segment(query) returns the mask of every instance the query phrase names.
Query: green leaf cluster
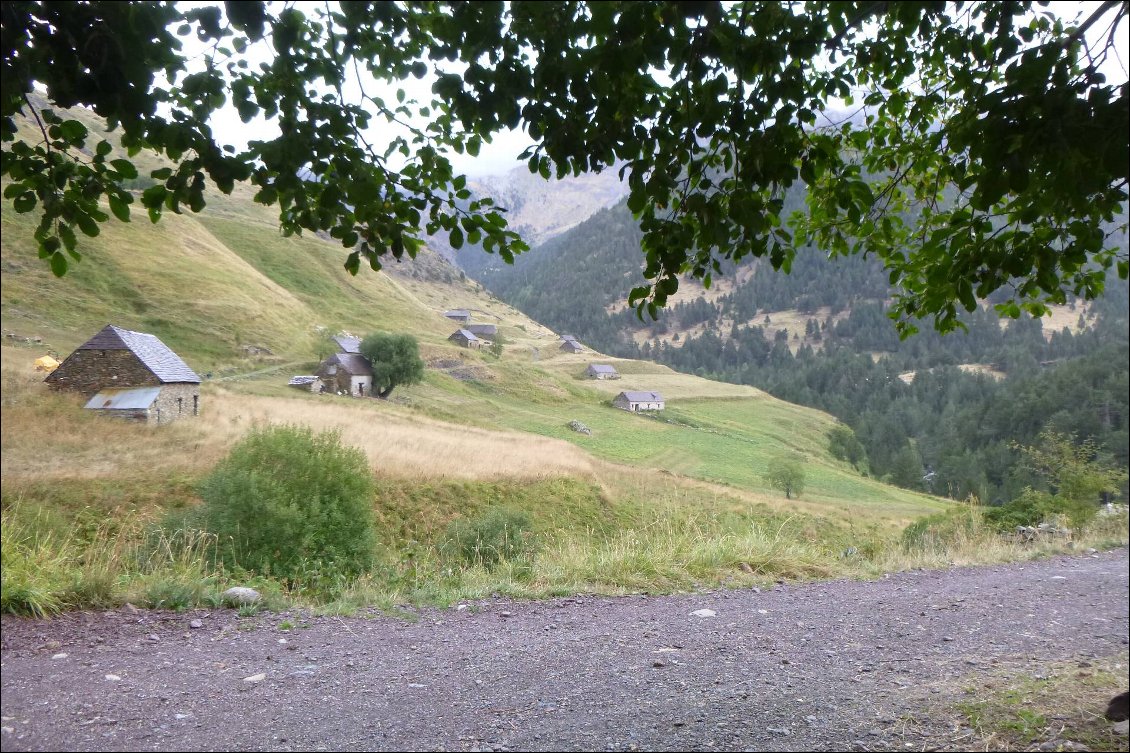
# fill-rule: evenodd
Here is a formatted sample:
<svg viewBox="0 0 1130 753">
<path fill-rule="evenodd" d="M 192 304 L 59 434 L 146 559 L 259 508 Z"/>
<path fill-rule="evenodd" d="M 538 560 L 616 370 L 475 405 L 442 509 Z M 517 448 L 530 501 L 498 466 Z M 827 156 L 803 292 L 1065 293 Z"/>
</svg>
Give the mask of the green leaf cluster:
<svg viewBox="0 0 1130 753">
<path fill-rule="evenodd" d="M 1009 317 L 1101 293 L 1108 272 L 1126 278 L 1130 264 L 1110 243 L 1108 226 L 1127 197 L 1130 168 L 1130 86 L 1108 82 L 1099 67 L 1130 12 L 1126 3 L 1106 0 L 1072 21 L 1056 19 L 1029 1 L 883 4 L 860 0 L 832 3 L 642 1 L 292 5 L 277 7 L 250 0 L 186 9 L 171 2 L 6 3 L 0 120 L 6 195 L 21 211 L 40 211 L 39 250 L 59 275 L 76 255 L 74 227 L 91 236 L 108 217 L 98 206 L 105 196 L 116 218 L 128 217 L 130 156 L 149 148 L 177 165 L 153 171 L 140 200 L 154 222 L 166 211 L 201 211 L 209 183 L 224 192 L 246 179 L 264 204 L 277 205 L 283 233 L 326 232 L 348 249 L 347 270 L 416 253 L 424 236 L 445 232 L 453 248 L 475 243 L 509 261 L 527 246 L 506 224 L 504 208 L 473 196 L 448 159 L 450 152 L 475 154 L 498 133 L 521 128 L 534 142 L 521 156 L 543 178 L 618 169 L 629 185 L 628 204 L 643 231 L 645 284 L 632 291 L 631 302 L 654 317 L 688 273 L 708 284 L 727 262 L 760 256 L 787 273 L 799 248 L 812 243 L 830 255 L 867 254 L 881 259 L 897 289 L 891 312 L 904 337 L 925 317 L 943 332 L 960 326 L 959 314 L 998 289 L 1009 292 L 997 309 Z M 38 84 L 56 107 L 88 106 L 119 131 L 128 158 L 107 164 L 87 159 L 90 137 L 76 121 L 52 120 L 32 100 Z M 213 135 L 208 119 L 229 104 L 248 122 L 260 116 L 278 125 L 278 134 L 237 153 Z M 432 98 L 417 103 L 399 90 L 394 104 L 366 89 L 368 81 L 396 83 L 433 75 Z M 17 148 L 16 117 L 37 119 L 43 141 Z M 807 194 L 806 211 L 791 215 L 783 196 L 794 185 Z M 211 50 L 191 66 L 179 40 L 188 35 Z M 1086 31 L 1107 28 L 1106 42 L 1089 43 Z M 253 67 L 248 58 L 258 44 L 269 60 Z M 395 134 L 377 142 L 370 127 L 381 124 Z"/>
<path fill-rule="evenodd" d="M 382 399 L 387 398 L 395 387 L 402 385 L 406 386 L 418 383 L 423 379 L 425 366 L 419 355 L 418 343 L 412 335 L 381 332 L 376 332 L 364 338 L 359 347 L 360 353 L 369 360 L 373 373 L 373 393 Z"/>
</svg>

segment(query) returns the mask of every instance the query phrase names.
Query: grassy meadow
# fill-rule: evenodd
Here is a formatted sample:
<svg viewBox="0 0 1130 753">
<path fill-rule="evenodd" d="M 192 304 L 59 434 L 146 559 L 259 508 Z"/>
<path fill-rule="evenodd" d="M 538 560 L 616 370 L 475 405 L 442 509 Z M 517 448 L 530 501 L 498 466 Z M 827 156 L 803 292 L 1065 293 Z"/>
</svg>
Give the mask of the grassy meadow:
<svg viewBox="0 0 1130 753">
<path fill-rule="evenodd" d="M 97 238 L 83 239 L 84 259 L 58 280 L 36 256 L 30 217 L 2 207 L 0 311 L 4 330 L 0 422 L 3 610 L 37 614 L 124 603 L 173 608 L 215 603 L 228 585 L 250 584 L 265 592 L 269 606 L 289 600 L 343 613 L 364 605 L 441 604 L 498 593 L 530 598 L 576 592 L 654 592 L 749 585 L 785 578 L 872 577 L 893 569 L 1004 561 L 1082 546 L 1125 542 L 1126 520 L 1108 520 L 1074 543 L 1022 545 L 1003 540 L 979 522 L 977 509 L 881 484 L 828 455 L 826 434 L 835 421 L 821 412 L 781 402 L 751 387 L 717 383 L 651 363 L 559 352 L 557 335 L 494 298 L 431 252 L 352 277 L 342 269 L 343 249 L 314 236 L 282 237 L 271 210 L 254 204 L 245 186 L 226 197 L 211 195 L 205 213 L 105 225 Z M 375 478 L 376 563 L 358 580 L 280 581 L 216 564 L 216 537 L 188 523 L 200 503 L 200 484 L 250 429 L 289 423 L 338 432 L 344 444 L 362 449 Z M 64 357 L 108 323 L 157 335 L 207 379 L 202 388 L 201 417 L 158 428 L 118 422 L 83 410 L 81 397 L 47 391 L 31 363 L 48 351 Z M 286 387 L 288 377 L 315 369 L 320 330 L 364 335 L 377 330 L 412 333 L 429 367 L 421 384 L 396 389 L 388 401 L 308 394 Z M 524 554 L 491 566 L 455 557 L 449 544 L 456 524 L 486 521 L 501 511 L 528 521 Z M 457 325 L 441 316 L 449 308 L 470 308 L 476 321 L 497 324 L 504 346 L 501 357 L 461 349 L 446 341 Z M 765 481 L 766 468 L 777 457 L 798 461 L 807 481 L 800 499 L 787 499 Z M 631 414 L 609 407 L 617 391 L 659 390 L 669 405 L 659 417 Z M 908 543 L 901 537 L 906 525 L 929 516 L 964 521 L 943 535 Z M 613 363 L 624 378 L 608 382 L 585 380 L 583 370 L 592 362 Z M 592 434 L 573 432 L 571 421 L 583 422 Z"/>
</svg>

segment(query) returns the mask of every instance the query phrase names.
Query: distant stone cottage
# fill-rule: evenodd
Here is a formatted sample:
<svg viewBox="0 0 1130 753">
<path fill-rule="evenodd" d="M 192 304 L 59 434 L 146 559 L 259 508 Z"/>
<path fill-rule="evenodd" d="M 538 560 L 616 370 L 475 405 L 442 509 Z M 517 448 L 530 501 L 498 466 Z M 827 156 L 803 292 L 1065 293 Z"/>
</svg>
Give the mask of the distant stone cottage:
<svg viewBox="0 0 1130 753">
<path fill-rule="evenodd" d="M 586 371 L 586 376 L 593 379 L 619 379 L 620 375 L 614 367 L 610 365 L 600 364 L 590 364 Z"/>
<path fill-rule="evenodd" d="M 185 417 L 198 416 L 200 411 L 200 377 L 156 336 L 108 325 L 66 358 L 44 381 L 54 389 L 78 392 L 91 397 L 85 407 L 148 423 L 163 424 Z"/>
<path fill-rule="evenodd" d="M 497 325 L 493 324 L 481 323 L 483 324 L 468 324 L 465 329 L 480 338 L 491 340 L 497 337 Z"/>
<path fill-rule="evenodd" d="M 472 333 L 465 329 L 461 329 L 449 336 L 448 340 L 467 348 L 480 348 L 483 342 Z"/>
<path fill-rule="evenodd" d="M 575 354 L 583 352 L 583 347 L 574 339 L 565 339 L 562 343 L 559 349 L 562 351 Z"/>
<path fill-rule="evenodd" d="M 621 409 L 634 412 L 656 410 L 663 410 L 665 406 L 665 401 L 659 393 L 646 391 L 626 391 L 618 394 L 613 400 L 613 405 Z"/>
<path fill-rule="evenodd" d="M 461 309 L 457 309 L 453 310 L 444 311 L 444 316 L 449 319 L 462 323 L 468 323 L 471 317 L 470 311 Z"/>
<path fill-rule="evenodd" d="M 361 339 L 356 337 L 345 335 L 339 335 L 332 338 L 339 347 L 340 351 L 344 353 L 359 354 L 360 350 Z"/>
<path fill-rule="evenodd" d="M 372 391 L 373 372 L 369 360 L 357 353 L 337 353 L 326 359 L 321 365 L 315 375 L 328 391 L 362 397 L 371 395 Z"/>
</svg>

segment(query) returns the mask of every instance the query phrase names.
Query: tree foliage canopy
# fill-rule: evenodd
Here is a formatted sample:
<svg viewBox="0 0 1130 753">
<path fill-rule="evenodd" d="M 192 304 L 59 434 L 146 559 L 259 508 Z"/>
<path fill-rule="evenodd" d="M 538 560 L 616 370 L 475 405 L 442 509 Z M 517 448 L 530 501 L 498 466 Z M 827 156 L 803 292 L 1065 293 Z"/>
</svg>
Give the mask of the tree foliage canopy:
<svg viewBox="0 0 1130 753">
<path fill-rule="evenodd" d="M 470 152 L 506 129 L 521 128 L 534 142 L 524 159 L 544 177 L 616 168 L 629 180 L 629 205 L 642 226 L 647 284 L 632 291 L 632 302 L 654 314 L 690 272 L 708 284 L 724 260 L 763 255 L 787 272 L 797 248 L 813 243 L 833 255 L 864 253 L 880 257 L 898 291 L 892 311 L 905 335 L 924 316 L 944 331 L 958 325 L 957 312 L 1002 287 L 1011 293 L 997 310 L 1012 317 L 1076 295 L 1095 297 L 1112 267 L 1125 278 L 1129 265 L 1106 238 L 1127 198 L 1130 120 L 1127 83 L 1109 84 L 1099 69 L 1127 15 L 1127 3 L 1107 0 L 1077 22 L 1064 22 L 1026 2 L 672 2 L 359 2 L 305 6 L 236 2 L 186 9 L 169 2 L 12 2 L 3 3 L 1 120 L 5 195 L 18 211 L 39 211 L 39 252 L 59 275 L 78 254 L 76 231 L 95 236 L 110 214 L 127 221 L 137 198 L 154 222 L 166 211 L 201 210 L 208 183 L 229 192 L 236 181 L 251 181 L 260 202 L 278 205 L 283 232 L 326 231 L 348 249 L 347 269 L 416 253 L 423 233 L 446 232 L 455 249 L 470 241 L 509 259 L 526 247 L 489 199 L 473 197 L 445 154 Z M 247 123 L 259 115 L 278 123 L 279 134 L 238 151 L 224 146 L 207 124 L 212 114 L 230 104 Z M 55 106 L 87 106 L 120 131 L 125 157 L 77 121 L 31 104 L 37 83 Z M 417 103 L 398 90 L 394 104 L 365 89 L 365 82 L 394 82 L 432 75 L 433 99 Z M 151 173 L 156 183 L 135 196 L 127 184 L 138 176 L 131 156 L 152 148 L 176 164 Z M 18 112 L 35 120 L 43 140 L 33 145 L 15 139 Z M 792 220 L 784 196 L 793 186 L 807 189 L 808 212 Z M 401 125 L 400 135 L 374 144 L 368 127 L 379 120 Z M 189 55 L 180 41 L 190 36 L 209 46 L 203 56 Z M 252 66 L 248 54 L 263 47 L 270 60 Z M 1088 31 L 1106 41 L 1088 44 Z"/>
<path fill-rule="evenodd" d="M 785 493 L 787 499 L 799 498 L 803 492 L 805 486 L 806 476 L 803 466 L 798 460 L 787 458 L 778 458 L 770 461 L 765 476 L 766 481 L 773 487 Z"/>
<path fill-rule="evenodd" d="M 425 366 L 419 355 L 418 343 L 412 335 L 377 332 L 365 337 L 359 347 L 360 353 L 370 361 L 373 373 L 373 394 L 383 399 L 388 397 L 396 386 L 416 384 L 422 380 Z"/>
</svg>

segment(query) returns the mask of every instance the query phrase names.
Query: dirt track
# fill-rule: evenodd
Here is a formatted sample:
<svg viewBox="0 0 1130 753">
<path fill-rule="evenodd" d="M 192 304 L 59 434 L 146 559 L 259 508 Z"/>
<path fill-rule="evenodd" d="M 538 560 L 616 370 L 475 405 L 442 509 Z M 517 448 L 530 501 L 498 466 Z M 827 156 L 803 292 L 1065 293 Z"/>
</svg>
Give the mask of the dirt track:
<svg viewBox="0 0 1130 753">
<path fill-rule="evenodd" d="M 234 611 L 181 613 L 116 611 L 72 614 L 49 621 L 2 618 L 2 750 L 151 750 L 240 749 L 299 750 L 430 749 L 909 750 L 962 748 L 962 735 L 938 709 L 983 674 L 1056 660 L 1109 656 L 1126 650 L 1128 639 L 1128 555 L 1122 550 L 1018 565 L 895 574 L 876 582 L 836 581 L 772 589 L 658 597 L 579 597 L 528 603 L 488 600 L 464 610 L 422 610 L 413 622 L 381 616 L 345 619 L 269 613 L 241 620 Z M 691 615 L 699 609 L 714 610 L 715 617 Z"/>
</svg>

